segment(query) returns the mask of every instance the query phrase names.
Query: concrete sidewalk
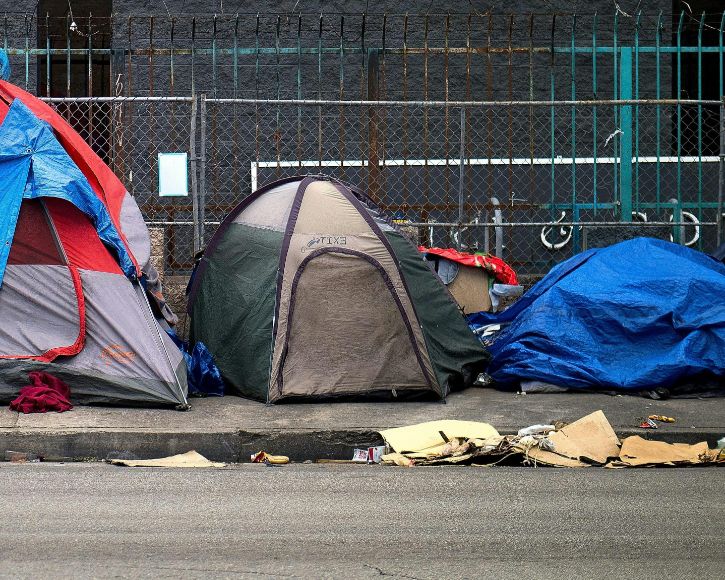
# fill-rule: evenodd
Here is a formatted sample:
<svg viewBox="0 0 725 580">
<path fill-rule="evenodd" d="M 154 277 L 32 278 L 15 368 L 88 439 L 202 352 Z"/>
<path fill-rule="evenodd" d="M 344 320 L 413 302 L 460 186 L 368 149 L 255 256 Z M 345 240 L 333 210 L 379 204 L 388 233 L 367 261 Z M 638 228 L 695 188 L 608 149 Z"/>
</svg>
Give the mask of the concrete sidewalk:
<svg viewBox="0 0 725 580">
<path fill-rule="evenodd" d="M 210 459 L 230 462 L 247 461 L 251 453 L 261 450 L 290 456 L 294 460 L 327 458 L 350 459 L 354 448 L 380 443 L 379 430 L 437 419 L 455 419 L 488 422 L 504 434 L 515 433 L 520 427 L 557 420 L 572 421 L 601 408 L 620 437 L 636 433 L 649 438 L 690 443 L 707 440 L 711 446 L 725 434 L 725 398 L 668 400 L 658 401 L 637 397 L 571 393 L 526 395 L 472 388 L 450 396 L 446 402 L 293 404 L 270 406 L 236 397 L 191 399 L 192 409 L 188 412 L 154 409 L 137 409 L 78 406 L 66 413 L 19 415 L 4 408 L 0 412 L 0 459 L 6 450 L 32 452 L 47 459 L 104 459 L 109 456 L 147 458 L 169 455 L 195 449 Z M 676 424 L 663 424 L 656 430 L 638 429 L 639 418 L 650 414 L 661 414 L 676 417 Z"/>
</svg>

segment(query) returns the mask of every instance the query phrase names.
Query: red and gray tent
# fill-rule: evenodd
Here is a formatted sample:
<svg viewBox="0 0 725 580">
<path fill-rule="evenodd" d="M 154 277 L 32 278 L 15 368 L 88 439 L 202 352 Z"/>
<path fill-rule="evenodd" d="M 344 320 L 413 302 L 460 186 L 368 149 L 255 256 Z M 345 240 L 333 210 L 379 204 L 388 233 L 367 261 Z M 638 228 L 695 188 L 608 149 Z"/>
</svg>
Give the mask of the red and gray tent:
<svg viewBox="0 0 725 580">
<path fill-rule="evenodd" d="M 206 343 L 229 386 L 244 396 L 273 402 L 284 399 L 371 395 L 404 396 L 427 394 L 443 398 L 451 389 L 469 384 L 483 367 L 488 356 L 467 325 L 450 294 L 413 245 L 385 219 L 365 194 L 338 181 L 318 176 L 278 181 L 252 194 L 229 215 L 216 232 L 196 270 L 189 297 L 193 340 Z"/>
<path fill-rule="evenodd" d="M 175 320 L 163 301 L 157 274 L 150 265 L 150 243 L 147 229 L 135 202 L 112 172 L 71 127 L 47 105 L 13 85 L 0 80 L 0 314 L 0 400 L 11 399 L 27 381 L 28 371 L 44 370 L 67 381 L 76 402 L 186 405 L 186 382 L 184 358 L 155 317 L 165 316 L 171 323 Z"/>
</svg>

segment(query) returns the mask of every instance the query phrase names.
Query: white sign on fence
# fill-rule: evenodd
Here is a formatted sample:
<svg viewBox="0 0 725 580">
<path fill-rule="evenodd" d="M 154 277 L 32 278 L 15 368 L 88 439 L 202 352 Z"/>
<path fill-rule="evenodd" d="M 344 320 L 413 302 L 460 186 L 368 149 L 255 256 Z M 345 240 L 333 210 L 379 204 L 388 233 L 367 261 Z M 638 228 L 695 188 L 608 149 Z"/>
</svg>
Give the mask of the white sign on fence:
<svg viewBox="0 0 725 580">
<path fill-rule="evenodd" d="M 189 196 L 188 179 L 188 155 L 185 151 L 181 153 L 158 153 L 159 196 L 163 197 L 180 196 Z"/>
</svg>

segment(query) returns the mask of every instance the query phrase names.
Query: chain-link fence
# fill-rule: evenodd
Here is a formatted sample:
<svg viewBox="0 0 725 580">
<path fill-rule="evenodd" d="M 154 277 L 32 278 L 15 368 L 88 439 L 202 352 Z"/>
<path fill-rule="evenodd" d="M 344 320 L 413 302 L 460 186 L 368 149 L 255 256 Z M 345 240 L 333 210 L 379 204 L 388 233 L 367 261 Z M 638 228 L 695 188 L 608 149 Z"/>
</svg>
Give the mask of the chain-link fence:
<svg viewBox="0 0 725 580">
<path fill-rule="evenodd" d="M 267 101 L 208 99 L 204 106 L 207 122 L 206 220 L 217 222 L 246 194 L 275 179 L 303 173 L 326 173 L 362 188 L 394 218 L 418 228 L 420 243 L 497 253 L 523 273 L 540 274 L 559 261 L 581 250 L 638 235 L 660 236 L 705 250 L 716 246 L 722 212 L 720 177 L 720 106 L 719 102 L 667 101 L 516 102 L 478 103 L 307 101 Z"/>
<path fill-rule="evenodd" d="M 557 262 L 587 248 L 608 244 L 636 235 L 662 237 L 705 250 L 713 249 L 722 238 L 721 103 L 710 101 L 444 102 L 306 101 L 211 99 L 201 96 L 189 98 L 158 97 L 51 99 L 50 104 L 80 132 L 135 196 L 150 227 L 163 233 L 166 274 L 188 274 L 196 251 L 207 242 L 221 220 L 252 191 L 278 178 L 307 173 L 325 173 L 364 189 L 392 217 L 411 226 L 420 243 L 491 252 L 504 258 L 523 274 L 542 274 Z M 189 152 L 189 195 L 183 198 L 158 196 L 158 152 Z"/>
<path fill-rule="evenodd" d="M 44 99 L 75 129 L 122 181 L 139 205 L 150 228 L 163 229 L 165 268 L 168 273 L 188 273 L 194 252 L 196 213 L 196 178 L 197 174 L 196 143 L 198 138 L 197 123 L 197 99 L 177 97 L 122 97 L 108 98 L 97 97 L 93 98 L 66 98 Z M 189 152 L 190 195 L 186 197 L 160 197 L 158 193 L 158 154 L 166 152 Z"/>
</svg>

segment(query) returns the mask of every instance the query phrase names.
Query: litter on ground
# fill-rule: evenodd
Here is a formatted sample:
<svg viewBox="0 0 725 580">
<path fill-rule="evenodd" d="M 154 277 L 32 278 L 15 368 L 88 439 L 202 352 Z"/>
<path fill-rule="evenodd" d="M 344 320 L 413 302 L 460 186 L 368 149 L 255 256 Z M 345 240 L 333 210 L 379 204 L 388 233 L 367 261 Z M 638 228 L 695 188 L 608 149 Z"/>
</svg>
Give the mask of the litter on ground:
<svg viewBox="0 0 725 580">
<path fill-rule="evenodd" d="M 112 459 L 108 461 L 113 465 L 132 467 L 147 467 L 170 468 L 214 468 L 225 467 L 226 463 L 216 462 L 212 462 L 194 450 L 185 453 L 162 458 L 141 460 L 123 459 Z"/>
<path fill-rule="evenodd" d="M 436 421 L 386 430 L 380 432 L 391 452 L 382 456 L 382 464 L 408 467 L 447 464 L 480 465 L 509 465 L 569 467 L 602 466 L 612 468 L 656 466 L 675 466 L 725 464 L 725 450 L 710 449 L 705 441 L 692 445 L 647 440 L 637 436 L 628 437 L 621 442 L 602 411 L 598 410 L 570 424 L 555 421 L 550 425 L 535 425 L 520 430 L 518 434 L 502 436 L 490 424 L 464 421 Z"/>
</svg>

